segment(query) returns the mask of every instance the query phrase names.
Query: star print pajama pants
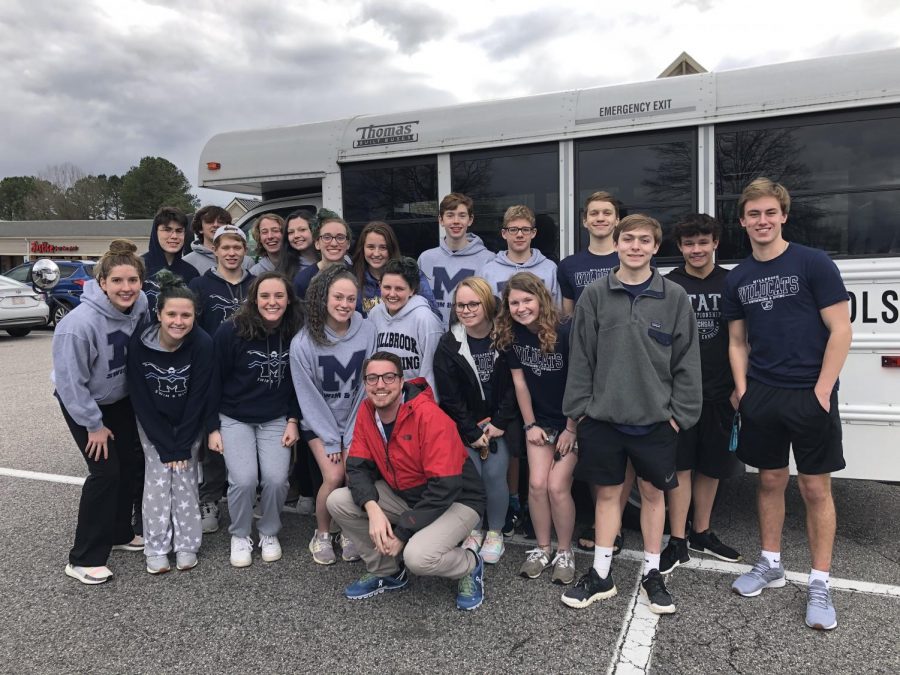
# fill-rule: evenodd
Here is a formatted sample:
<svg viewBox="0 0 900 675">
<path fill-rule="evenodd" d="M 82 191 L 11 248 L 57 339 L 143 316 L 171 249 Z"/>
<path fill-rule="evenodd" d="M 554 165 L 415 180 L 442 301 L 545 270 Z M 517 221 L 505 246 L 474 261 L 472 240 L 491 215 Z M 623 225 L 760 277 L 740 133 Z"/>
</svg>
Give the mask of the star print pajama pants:
<svg viewBox="0 0 900 675">
<path fill-rule="evenodd" d="M 202 532 L 198 493 L 197 461 L 200 443 L 200 437 L 191 448 L 192 456 L 187 468 L 177 471 L 164 465 L 156 448 L 148 438 L 143 428 L 138 423 L 138 432 L 145 458 L 145 473 L 143 497 L 143 534 L 145 543 L 144 550 L 146 556 L 165 555 L 172 551 L 183 551 L 196 553 L 201 546 Z"/>
</svg>

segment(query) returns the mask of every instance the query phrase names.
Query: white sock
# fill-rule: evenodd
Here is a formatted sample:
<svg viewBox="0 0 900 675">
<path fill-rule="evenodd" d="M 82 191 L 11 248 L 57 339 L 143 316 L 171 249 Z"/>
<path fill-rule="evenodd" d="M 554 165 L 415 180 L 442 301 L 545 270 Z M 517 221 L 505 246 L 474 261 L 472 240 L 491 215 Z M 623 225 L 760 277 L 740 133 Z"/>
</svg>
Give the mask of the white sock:
<svg viewBox="0 0 900 675">
<path fill-rule="evenodd" d="M 644 550 L 644 565 L 642 574 L 645 576 L 653 569 L 659 570 L 660 554 L 652 554 Z"/>
<path fill-rule="evenodd" d="M 781 563 L 780 560 L 780 552 L 775 552 L 763 550 L 760 555 L 765 558 L 769 562 L 770 567 L 775 568 L 779 567 Z"/>
<path fill-rule="evenodd" d="M 820 571 L 812 568 L 809 577 L 809 583 L 815 580 L 820 580 L 826 584 L 826 588 L 829 585 L 830 573 L 826 571 Z"/>
<path fill-rule="evenodd" d="M 610 570 L 613 553 L 613 547 L 605 547 L 595 546 L 593 567 L 601 578 L 606 578 L 608 575 Z"/>
</svg>

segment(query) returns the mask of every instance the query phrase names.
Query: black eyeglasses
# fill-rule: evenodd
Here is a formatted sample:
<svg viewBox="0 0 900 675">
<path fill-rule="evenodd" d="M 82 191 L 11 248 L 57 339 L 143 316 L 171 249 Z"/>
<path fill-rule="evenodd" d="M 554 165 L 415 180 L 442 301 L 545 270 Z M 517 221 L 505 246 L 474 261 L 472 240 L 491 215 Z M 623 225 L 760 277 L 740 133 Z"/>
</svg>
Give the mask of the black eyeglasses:
<svg viewBox="0 0 900 675">
<path fill-rule="evenodd" d="M 157 230 L 169 235 L 173 233 L 177 234 L 184 235 L 185 229 L 180 227 L 176 228 L 171 227 L 167 225 L 160 225 Z"/>
<path fill-rule="evenodd" d="M 347 234 L 340 234 L 334 235 L 326 233 L 319 235 L 319 239 L 326 243 L 331 243 L 333 240 L 340 244 L 346 243 L 348 240 Z"/>
<path fill-rule="evenodd" d="M 473 312 L 483 304 L 479 301 L 475 301 L 467 303 L 455 303 L 455 310 L 458 312 L 465 312 L 463 311 Z"/>
<path fill-rule="evenodd" d="M 532 233 L 536 231 L 536 227 L 504 227 L 503 230 L 513 235 L 517 235 L 520 233 L 527 235 Z"/>
<path fill-rule="evenodd" d="M 392 372 L 379 374 L 368 374 L 364 376 L 364 380 L 367 385 L 373 386 L 377 384 L 380 378 L 387 386 L 395 383 L 400 376 L 398 373 Z"/>
</svg>

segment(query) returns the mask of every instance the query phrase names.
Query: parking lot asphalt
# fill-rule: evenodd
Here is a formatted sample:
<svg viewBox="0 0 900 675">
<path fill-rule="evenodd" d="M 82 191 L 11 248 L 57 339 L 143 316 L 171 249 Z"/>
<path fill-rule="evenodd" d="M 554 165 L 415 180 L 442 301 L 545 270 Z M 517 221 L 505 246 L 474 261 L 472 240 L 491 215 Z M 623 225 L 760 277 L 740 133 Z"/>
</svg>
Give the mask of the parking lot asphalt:
<svg viewBox="0 0 900 675">
<path fill-rule="evenodd" d="M 830 634 L 809 630 L 803 623 L 809 557 L 806 548 L 803 506 L 794 480 L 789 487 L 783 552 L 786 568 L 797 573 L 784 589 L 770 589 L 757 598 L 744 599 L 729 592 L 733 568 L 695 565 L 677 569 L 668 580 L 679 611 L 645 622 L 633 598 L 639 571 L 640 535 L 627 531 L 626 551 L 612 566 L 619 595 L 580 611 L 564 608 L 547 574 L 534 582 L 515 576 L 529 542 L 511 541 L 500 564 L 486 570 L 486 603 L 473 613 L 455 609 L 455 583 L 447 580 L 414 578 L 406 590 L 362 601 L 346 601 L 341 590 L 364 572 L 359 563 L 316 566 L 305 548 L 314 528 L 313 518 L 284 513 L 283 560 L 262 564 L 257 549 L 252 567 L 237 570 L 228 563 L 229 538 L 225 529 L 205 537 L 198 568 L 151 578 L 139 553 L 113 552 L 110 564 L 115 579 L 98 587 L 86 587 L 62 574 L 73 535 L 80 488 L 76 485 L 2 474 L 6 468 L 82 478 L 87 471 L 64 424 L 49 383 L 51 332 L 39 331 L 19 340 L 0 336 L 0 366 L 4 391 L 0 398 L 0 557 L 6 574 L 0 576 L 0 673 L 296 672 L 616 672 L 689 673 L 900 672 L 900 486 L 835 479 L 834 490 L 839 519 L 833 574 L 859 591 L 834 590 L 840 626 Z M 722 539 L 755 560 L 758 549 L 755 515 L 755 476 L 748 475 L 725 484 L 713 521 Z M 578 554 L 578 571 L 587 570 L 592 557 Z"/>
</svg>

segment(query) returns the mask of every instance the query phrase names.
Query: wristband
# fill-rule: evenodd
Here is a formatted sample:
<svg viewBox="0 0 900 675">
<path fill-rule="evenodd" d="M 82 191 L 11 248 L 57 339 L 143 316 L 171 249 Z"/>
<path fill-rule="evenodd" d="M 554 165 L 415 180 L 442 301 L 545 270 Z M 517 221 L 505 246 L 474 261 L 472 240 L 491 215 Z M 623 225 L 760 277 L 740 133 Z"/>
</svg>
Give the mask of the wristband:
<svg viewBox="0 0 900 675">
<path fill-rule="evenodd" d="M 531 422 L 533 423 L 523 425 L 523 430 L 527 432 L 528 431 L 537 426 L 537 422 Z"/>
<path fill-rule="evenodd" d="M 299 422 L 297 419 L 293 418 L 288 418 L 286 423 L 290 423 L 299 424 Z"/>
</svg>

